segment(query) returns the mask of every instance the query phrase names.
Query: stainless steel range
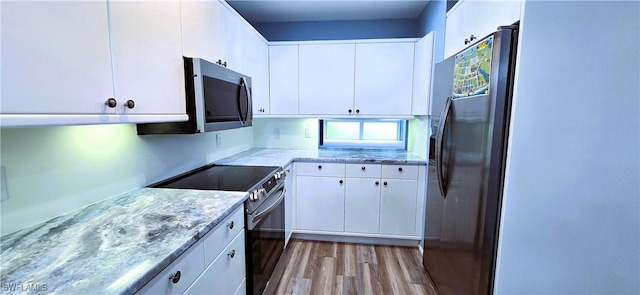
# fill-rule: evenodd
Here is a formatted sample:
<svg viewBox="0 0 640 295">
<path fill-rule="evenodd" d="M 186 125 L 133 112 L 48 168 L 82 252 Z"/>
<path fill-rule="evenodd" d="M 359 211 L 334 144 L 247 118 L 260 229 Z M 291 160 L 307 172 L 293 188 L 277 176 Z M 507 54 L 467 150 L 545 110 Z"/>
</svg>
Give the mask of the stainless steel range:
<svg viewBox="0 0 640 295">
<path fill-rule="evenodd" d="M 208 165 L 149 186 L 152 187 L 165 188 L 211 190 L 232 191 L 245 191 L 249 193 L 249 199 L 244 203 L 245 209 L 246 239 L 247 294 L 262 294 L 266 287 L 283 252 L 285 240 L 284 224 L 285 214 L 284 201 L 286 172 L 280 167 L 244 166 L 226 166 Z"/>
</svg>

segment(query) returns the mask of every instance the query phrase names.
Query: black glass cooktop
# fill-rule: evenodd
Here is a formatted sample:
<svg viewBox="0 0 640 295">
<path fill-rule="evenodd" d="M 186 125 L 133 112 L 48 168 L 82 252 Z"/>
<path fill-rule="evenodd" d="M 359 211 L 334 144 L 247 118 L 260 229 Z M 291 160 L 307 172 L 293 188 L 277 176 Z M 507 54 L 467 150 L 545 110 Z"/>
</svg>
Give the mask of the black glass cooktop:
<svg viewBox="0 0 640 295">
<path fill-rule="evenodd" d="M 152 185 L 149 187 L 160 188 L 194 189 L 203 190 L 241 191 L 248 191 L 266 177 L 272 175 L 279 167 L 253 166 L 215 166 L 206 166 L 166 180 Z"/>
</svg>

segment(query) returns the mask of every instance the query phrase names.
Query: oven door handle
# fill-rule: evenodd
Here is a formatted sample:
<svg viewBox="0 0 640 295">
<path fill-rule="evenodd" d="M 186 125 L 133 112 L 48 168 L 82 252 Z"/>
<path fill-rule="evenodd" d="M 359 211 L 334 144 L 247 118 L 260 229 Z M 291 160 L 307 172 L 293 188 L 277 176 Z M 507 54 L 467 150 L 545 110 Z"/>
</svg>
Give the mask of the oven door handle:
<svg viewBox="0 0 640 295">
<path fill-rule="evenodd" d="M 280 195 L 276 201 L 274 202 L 268 207 L 262 211 L 253 216 L 251 220 L 252 220 L 253 224 L 258 222 L 262 219 L 264 215 L 268 214 L 276 208 L 283 200 L 285 196 L 286 190 L 284 187 L 280 189 L 282 191 Z"/>
</svg>

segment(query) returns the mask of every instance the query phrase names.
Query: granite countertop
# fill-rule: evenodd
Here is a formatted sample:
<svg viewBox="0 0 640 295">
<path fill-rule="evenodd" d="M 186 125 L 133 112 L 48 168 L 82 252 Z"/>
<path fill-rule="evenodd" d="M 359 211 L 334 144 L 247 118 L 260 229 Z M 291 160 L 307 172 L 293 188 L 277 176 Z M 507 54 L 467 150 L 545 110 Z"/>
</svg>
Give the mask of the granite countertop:
<svg viewBox="0 0 640 295">
<path fill-rule="evenodd" d="M 414 154 L 405 151 L 389 150 L 353 149 L 329 149 L 307 150 L 267 149 L 253 149 L 222 159 L 214 162 L 215 164 L 224 165 L 257 166 L 279 166 L 284 167 L 293 161 L 306 162 L 322 162 L 355 163 L 399 164 L 418 165 L 427 165 L 427 160 Z"/>
<path fill-rule="evenodd" d="M 234 192 L 141 188 L 100 202 L 50 220 L 38 225 L 1 237 L 0 251 L 0 267 L 3 293 L 12 290 L 27 293 L 38 293 L 87 294 L 91 293 L 130 294 L 137 291 L 238 207 L 242 205 L 248 194 L 241 192 Z"/>
</svg>

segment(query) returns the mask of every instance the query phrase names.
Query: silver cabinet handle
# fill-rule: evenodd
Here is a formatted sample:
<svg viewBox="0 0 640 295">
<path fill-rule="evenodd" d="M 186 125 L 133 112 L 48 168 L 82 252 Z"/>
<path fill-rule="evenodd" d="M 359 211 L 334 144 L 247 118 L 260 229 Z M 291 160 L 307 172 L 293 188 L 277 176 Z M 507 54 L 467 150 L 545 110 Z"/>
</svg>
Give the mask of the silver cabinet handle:
<svg viewBox="0 0 640 295">
<path fill-rule="evenodd" d="M 235 256 L 235 250 L 232 250 L 232 251 L 228 253 L 228 255 L 230 258 L 234 258 Z"/>
<path fill-rule="evenodd" d="M 173 283 L 175 284 L 178 283 L 181 277 L 181 273 L 180 271 L 176 271 L 176 272 L 170 275 L 169 280 Z"/>
<path fill-rule="evenodd" d="M 228 223 L 227 226 L 229 229 L 233 229 L 234 227 L 234 221 L 232 221 Z"/>
</svg>

